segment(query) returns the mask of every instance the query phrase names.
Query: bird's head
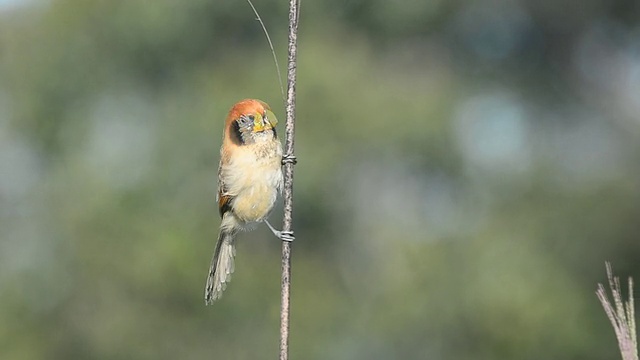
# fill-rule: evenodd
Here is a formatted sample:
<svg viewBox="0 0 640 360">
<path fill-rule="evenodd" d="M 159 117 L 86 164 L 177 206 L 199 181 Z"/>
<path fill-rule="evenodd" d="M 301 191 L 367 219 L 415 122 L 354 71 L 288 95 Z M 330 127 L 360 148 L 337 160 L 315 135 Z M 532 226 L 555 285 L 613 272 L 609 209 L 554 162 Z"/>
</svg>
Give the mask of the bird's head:
<svg viewBox="0 0 640 360">
<path fill-rule="evenodd" d="M 230 111 L 226 120 L 226 129 L 231 141 L 239 145 L 249 144 L 255 142 L 258 137 L 272 138 L 276 137 L 275 127 L 277 123 L 277 119 L 270 109 L 269 105 L 262 101 L 253 99 L 246 99 L 235 104 Z"/>
</svg>

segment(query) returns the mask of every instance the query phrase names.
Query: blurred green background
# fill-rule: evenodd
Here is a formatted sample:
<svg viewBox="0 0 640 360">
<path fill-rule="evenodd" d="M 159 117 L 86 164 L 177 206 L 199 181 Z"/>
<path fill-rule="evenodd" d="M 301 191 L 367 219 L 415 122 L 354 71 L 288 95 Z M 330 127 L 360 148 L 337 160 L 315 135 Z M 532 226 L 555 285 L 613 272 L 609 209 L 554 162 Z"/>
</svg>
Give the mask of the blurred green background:
<svg viewBox="0 0 640 360">
<path fill-rule="evenodd" d="M 302 0 L 299 44 L 294 224 L 291 344 L 291 359 L 618 359 L 615 336 L 594 294 L 596 283 L 605 281 L 604 262 L 610 260 L 619 276 L 640 276 L 640 2 L 633 0 L 429 0 Z M 277 357 L 279 336 L 280 244 L 264 227 L 238 237 L 236 272 L 223 298 L 210 307 L 204 307 L 203 288 L 219 225 L 215 196 L 222 122 L 232 103 L 249 96 L 269 101 L 284 126 L 284 113 L 273 59 L 259 24 L 245 0 L 0 0 L 0 359 L 271 359 Z M 286 68 L 287 1 L 253 0 L 273 37 L 282 68 Z M 280 224 L 281 207 L 270 218 Z"/>
</svg>

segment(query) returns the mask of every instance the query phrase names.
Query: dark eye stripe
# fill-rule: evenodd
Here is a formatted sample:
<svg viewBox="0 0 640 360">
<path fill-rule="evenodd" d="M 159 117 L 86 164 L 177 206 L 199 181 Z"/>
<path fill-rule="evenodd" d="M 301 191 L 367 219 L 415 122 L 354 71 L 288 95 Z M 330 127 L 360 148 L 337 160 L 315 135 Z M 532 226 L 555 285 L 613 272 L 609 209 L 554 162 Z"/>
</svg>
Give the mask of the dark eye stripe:
<svg viewBox="0 0 640 360">
<path fill-rule="evenodd" d="M 244 141 L 242 135 L 239 122 L 241 119 L 238 120 L 233 122 L 230 130 L 229 137 L 232 142 L 237 145 L 244 145 Z"/>
</svg>

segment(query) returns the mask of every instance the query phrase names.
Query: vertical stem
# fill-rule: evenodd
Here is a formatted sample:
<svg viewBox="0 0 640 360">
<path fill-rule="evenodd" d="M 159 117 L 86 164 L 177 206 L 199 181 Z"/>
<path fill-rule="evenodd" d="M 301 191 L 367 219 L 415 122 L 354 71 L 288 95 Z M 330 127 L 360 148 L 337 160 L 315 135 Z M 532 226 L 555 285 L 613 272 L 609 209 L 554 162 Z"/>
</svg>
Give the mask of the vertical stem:
<svg viewBox="0 0 640 360">
<path fill-rule="evenodd" d="M 286 114 L 286 122 L 285 131 L 286 137 L 284 153 L 290 160 L 294 154 L 294 133 L 297 53 L 297 37 L 299 6 L 299 0 L 289 0 L 289 24 L 287 82 L 287 92 L 285 108 Z M 279 360 L 288 360 L 289 344 L 290 292 L 291 278 L 291 242 L 282 241 L 282 262 L 281 295 L 280 355 Z M 283 231 L 292 231 L 292 226 L 293 162 L 287 160 L 284 164 L 284 208 Z"/>
</svg>

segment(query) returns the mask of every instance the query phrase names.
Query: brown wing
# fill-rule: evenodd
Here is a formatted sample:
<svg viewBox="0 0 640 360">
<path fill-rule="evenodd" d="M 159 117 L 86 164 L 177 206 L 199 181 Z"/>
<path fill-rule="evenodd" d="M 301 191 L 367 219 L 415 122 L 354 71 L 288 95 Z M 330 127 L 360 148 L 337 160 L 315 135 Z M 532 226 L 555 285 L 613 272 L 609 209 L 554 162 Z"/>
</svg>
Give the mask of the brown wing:
<svg viewBox="0 0 640 360">
<path fill-rule="evenodd" d="M 233 198 L 231 195 L 227 194 L 227 189 L 223 180 L 222 175 L 222 166 L 219 166 L 218 173 L 218 190 L 217 199 L 219 208 L 219 212 L 221 217 L 222 218 L 225 213 L 231 209 L 231 205 Z"/>
<path fill-rule="evenodd" d="M 227 195 L 223 195 L 219 194 L 218 199 L 219 212 L 221 217 L 228 211 L 231 210 L 231 203 L 233 199 L 231 196 Z"/>
</svg>

